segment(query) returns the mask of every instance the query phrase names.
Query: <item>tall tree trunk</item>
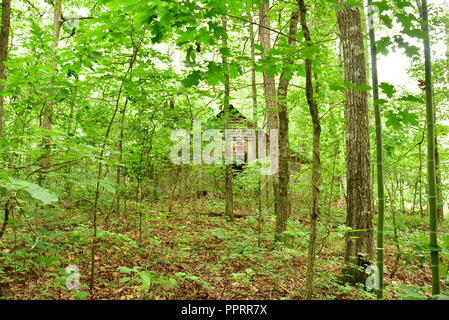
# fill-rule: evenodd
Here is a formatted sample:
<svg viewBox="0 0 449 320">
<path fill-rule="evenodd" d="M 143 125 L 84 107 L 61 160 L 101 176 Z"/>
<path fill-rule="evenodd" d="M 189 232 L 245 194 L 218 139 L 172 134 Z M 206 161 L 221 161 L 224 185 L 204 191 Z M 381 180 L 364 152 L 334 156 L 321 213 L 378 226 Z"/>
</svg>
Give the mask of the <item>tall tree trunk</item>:
<svg viewBox="0 0 449 320">
<path fill-rule="evenodd" d="M 0 230 L 0 240 L 1 240 L 3 236 L 7 226 L 9 220 L 9 216 L 11 208 L 10 203 L 10 199 L 8 199 L 5 204 L 4 209 L 4 218 L 2 226 Z"/>
<path fill-rule="evenodd" d="M 395 274 L 399 267 L 399 262 L 402 255 L 402 253 L 399 242 L 398 237 L 396 218 L 395 208 L 394 205 L 394 196 L 398 188 L 398 184 L 395 191 L 393 184 L 391 186 L 392 191 L 393 189 L 393 194 L 390 190 L 387 183 L 385 183 L 385 185 L 388 195 L 391 209 L 393 226 L 393 240 L 396 245 L 397 251 L 396 256 L 393 267 L 390 273 L 390 278 L 393 278 Z"/>
<path fill-rule="evenodd" d="M 51 47 L 52 49 L 56 49 L 59 43 L 60 34 L 60 30 L 62 25 L 62 0 L 56 0 L 54 6 L 53 29 Z M 53 107 L 53 101 L 47 97 L 46 102 L 42 115 L 42 128 L 47 132 L 52 129 Z M 44 147 L 44 153 L 41 160 L 40 165 L 45 171 L 49 168 L 51 164 L 50 159 L 50 140 L 48 136 L 45 136 L 42 140 Z M 56 62 L 52 62 L 51 64 L 55 70 L 55 73 L 57 70 L 57 66 Z M 40 179 L 41 181 L 42 177 L 41 175 Z"/>
<path fill-rule="evenodd" d="M 413 214 L 415 213 L 416 203 L 416 199 L 418 188 L 419 179 L 417 179 L 414 185 L 413 192 L 413 202 L 411 212 Z"/>
<path fill-rule="evenodd" d="M 252 67 L 251 70 L 251 82 L 252 94 L 253 116 L 253 123 L 256 129 L 258 127 L 257 120 L 257 105 L 258 101 L 257 96 L 256 73 L 255 67 L 256 63 L 255 50 L 255 34 L 254 30 L 253 17 L 252 13 L 250 13 L 250 22 L 251 22 L 249 27 L 250 37 L 250 51 Z"/>
<path fill-rule="evenodd" d="M 440 165 L 440 159 L 437 136 L 436 138 L 435 136 L 435 170 L 436 174 L 437 202 L 437 216 L 439 221 L 442 222 L 444 219 L 444 210 L 442 188 L 442 181 Z"/>
<path fill-rule="evenodd" d="M 11 2 L 11 0 L 2 0 L 2 16 L 0 36 L 0 80 L 6 80 L 6 67 L 3 63 L 8 61 L 9 32 L 10 28 Z M 3 121 L 4 105 L 4 96 L 0 95 L 0 138 L 2 137 L 3 131 Z M 2 82 L 0 82 L 0 93 L 4 91 L 6 85 Z"/>
<path fill-rule="evenodd" d="M 354 230 L 347 233 L 346 237 L 344 278 L 351 283 L 365 282 L 367 276 L 364 271 L 354 267 L 354 265 L 364 268 L 368 266 L 374 255 L 373 246 L 373 229 L 372 222 L 373 216 L 370 168 L 370 141 L 367 96 L 367 91 L 350 88 L 346 90 L 346 102 L 345 117 L 347 128 L 346 144 L 347 148 L 347 214 L 346 225 Z M 345 5 L 343 9 L 337 12 L 337 19 L 340 31 L 340 38 L 342 43 L 345 71 L 345 80 L 355 86 L 367 84 L 366 69 L 366 63 L 361 15 L 358 7 L 354 7 Z"/>
<path fill-rule="evenodd" d="M 400 204 L 401 212 L 404 213 L 406 212 L 405 204 L 404 193 L 404 178 L 400 173 L 398 179 L 399 184 L 399 188 Z"/>
<path fill-rule="evenodd" d="M 94 286 L 95 276 L 95 257 L 97 238 L 97 217 L 98 205 L 100 194 L 100 181 L 103 176 L 103 163 L 104 155 L 108 142 L 111 129 L 118 111 L 125 83 L 128 77 L 128 74 L 131 74 L 140 48 L 145 37 L 146 27 L 141 38 L 138 45 L 134 48 L 132 56 L 130 60 L 129 65 L 122 79 L 117 97 L 115 101 L 115 107 L 105 134 L 103 142 L 98 161 L 98 166 L 96 186 L 94 205 L 93 212 L 93 239 L 91 244 L 90 261 L 90 269 L 89 288 L 91 292 Z"/>
<path fill-rule="evenodd" d="M 276 231 L 275 229 L 276 240 L 280 240 L 280 236 L 286 229 L 287 221 L 289 214 L 289 198 L 288 194 L 289 188 L 289 159 L 290 155 L 288 134 L 289 120 L 287 104 L 287 97 L 290 78 L 286 75 L 293 62 L 290 58 L 285 58 L 284 65 L 280 78 L 278 88 L 277 102 L 279 113 L 279 187 L 278 210 L 276 218 Z M 292 48 L 296 48 L 296 36 L 298 24 L 299 11 L 294 11 L 291 16 L 289 30 L 289 36 L 288 43 Z"/>
<path fill-rule="evenodd" d="M 377 213 L 378 217 L 377 224 L 377 263 L 378 277 L 374 277 L 379 280 L 375 287 L 378 300 L 379 299 L 383 299 L 384 277 L 384 229 L 385 197 L 384 174 L 384 164 L 383 147 L 382 126 L 381 115 L 379 103 L 378 73 L 377 66 L 377 51 L 374 25 L 371 23 L 369 26 L 370 48 L 372 69 L 373 104 L 374 108 L 376 135 L 376 144 L 377 186 Z M 368 0 L 368 4 L 371 5 L 372 0 Z"/>
<path fill-rule="evenodd" d="M 265 69 L 263 75 L 266 106 L 267 126 L 267 133 L 272 129 L 279 129 L 279 122 L 277 110 L 276 95 L 276 88 L 275 79 L 269 76 L 267 71 Z M 268 13 L 270 7 L 269 0 L 267 2 L 261 1 L 259 5 L 259 27 L 260 43 L 264 50 L 261 58 L 266 58 L 268 52 L 271 48 L 271 42 L 270 23 Z M 277 172 L 272 179 L 275 211 L 277 217 L 279 214 L 279 176 Z M 275 232 L 275 239 L 279 239 L 281 233 L 284 231 L 281 226 L 276 225 Z"/>
<path fill-rule="evenodd" d="M 225 210 L 225 215 L 228 220 L 233 220 L 233 181 L 232 164 L 226 164 L 225 173 L 225 201 L 226 205 Z M 225 75 L 224 98 L 224 110 L 227 117 L 227 122 L 225 127 L 228 128 L 230 113 L 230 80 L 228 66 L 228 60 L 227 56 L 223 53 L 222 60 L 225 70 Z M 227 25 L 226 16 L 222 20 L 222 26 L 227 34 Z M 228 48 L 227 35 L 223 39 L 223 48 Z"/>
<path fill-rule="evenodd" d="M 250 15 L 250 30 L 249 28 L 250 35 L 251 57 L 252 66 L 251 71 L 252 102 L 253 106 L 253 124 L 256 131 L 258 127 L 257 116 L 257 104 L 258 106 L 256 79 L 256 74 L 255 67 L 256 63 L 255 54 L 255 35 L 253 27 L 253 17 L 251 12 Z M 262 184 L 260 172 L 260 161 L 258 164 L 259 171 L 258 169 L 257 199 L 258 221 L 258 245 L 261 246 L 262 222 L 262 188 Z M 256 135 L 256 150 L 259 150 L 258 142 L 259 144 L 258 135 Z"/>
<path fill-rule="evenodd" d="M 117 165 L 116 180 L 116 195 L 115 193 L 116 200 L 115 198 L 116 214 L 117 218 L 121 217 L 120 216 L 120 191 L 122 171 L 123 149 L 124 128 L 124 124 L 128 100 L 127 98 L 121 112 L 120 129 L 118 147 L 119 156 L 118 160 L 119 164 Z"/>
<path fill-rule="evenodd" d="M 313 149 L 312 172 L 311 183 L 310 206 L 310 236 L 309 240 L 305 294 L 305 299 L 308 300 L 312 299 L 313 289 L 313 279 L 316 245 L 317 229 L 316 231 L 317 220 L 320 214 L 319 205 L 321 178 L 320 147 L 320 141 L 321 127 L 317 104 L 314 95 L 312 65 L 311 59 L 306 59 L 305 62 L 306 84 L 306 94 L 313 125 Z M 298 2 L 300 13 L 300 20 L 303 34 L 310 47 L 312 41 L 306 18 L 307 10 L 303 0 L 298 0 Z"/>
<path fill-rule="evenodd" d="M 436 178 L 438 197 L 438 217 L 440 221 L 444 221 L 444 207 L 442 181 L 441 175 L 440 160 L 438 148 L 437 137 L 435 137 L 435 144 Z M 446 36 L 446 61 L 447 69 L 449 69 L 449 22 L 445 22 Z M 444 11 L 446 15 L 449 15 L 449 1 L 445 0 L 443 6 L 444 4 Z"/>
<path fill-rule="evenodd" d="M 427 151 L 428 193 L 430 233 L 430 251 L 431 259 L 432 281 L 432 293 L 434 296 L 440 294 L 439 265 L 439 253 L 437 233 L 437 193 L 435 167 L 435 115 L 433 103 L 433 92 L 432 69 L 431 51 L 430 47 L 429 30 L 428 13 L 427 0 L 423 0 L 421 10 L 420 9 L 423 24 L 422 29 L 426 35 L 424 39 L 425 72 L 426 96 L 426 108 L 427 130 Z M 419 8 L 419 0 L 418 2 L 418 10 Z"/>
<path fill-rule="evenodd" d="M 445 24 L 446 36 L 446 64 L 448 71 L 449 69 L 449 22 L 447 19 Z M 449 15 L 449 0 L 444 0 L 444 10 L 445 14 Z"/>
<path fill-rule="evenodd" d="M 330 192 L 327 203 L 327 220 L 328 222 L 331 215 L 331 205 L 333 201 L 334 187 L 335 182 L 337 182 L 338 184 L 337 178 L 335 175 L 335 168 L 336 166 L 337 158 L 339 158 L 339 148 L 340 140 L 338 136 L 337 134 L 335 140 L 334 144 L 335 148 L 333 156 L 333 161 L 331 175 L 331 180 L 330 184 L 331 184 L 330 188 Z"/>
<path fill-rule="evenodd" d="M 68 121 L 67 132 L 66 132 L 68 136 L 75 133 L 75 130 L 72 129 L 74 113 L 74 103 L 72 103 L 70 109 L 69 117 Z M 65 184 L 65 188 L 66 194 L 67 199 L 71 199 L 72 195 L 72 182 L 68 179 Z M 71 173 L 71 166 L 67 166 L 64 171 L 65 171 L 66 177 L 68 177 Z M 67 154 L 70 152 L 70 147 L 66 150 Z"/>
<path fill-rule="evenodd" d="M 422 196 L 422 166 L 423 168 L 422 161 L 422 142 L 423 142 L 422 140 L 420 144 L 419 142 L 419 199 L 420 215 L 422 219 L 424 218 L 424 214 Z M 424 137 L 424 131 L 423 133 L 423 139 Z"/>
</svg>

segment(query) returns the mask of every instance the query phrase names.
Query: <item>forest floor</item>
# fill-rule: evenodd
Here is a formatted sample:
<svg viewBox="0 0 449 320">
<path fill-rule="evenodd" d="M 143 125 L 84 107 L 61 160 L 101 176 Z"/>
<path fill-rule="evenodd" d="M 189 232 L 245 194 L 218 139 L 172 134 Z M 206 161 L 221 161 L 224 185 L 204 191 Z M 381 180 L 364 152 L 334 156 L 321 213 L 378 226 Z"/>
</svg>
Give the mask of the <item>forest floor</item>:
<svg viewBox="0 0 449 320">
<path fill-rule="evenodd" d="M 0 245 L 0 299 L 242 299 L 301 299 L 305 282 L 308 235 L 307 217 L 292 217 L 284 244 L 274 246 L 272 241 L 274 220 L 265 215 L 260 237 L 258 233 L 258 219 L 252 213 L 237 211 L 242 216 L 231 223 L 215 213 L 222 204 L 216 199 L 206 197 L 201 199 L 180 199 L 170 206 L 168 201 L 141 208 L 141 215 L 130 209 L 119 221 L 112 218 L 108 226 L 100 223 L 95 261 L 95 288 L 90 292 L 88 288 L 90 264 L 90 245 L 92 237 L 92 228 L 87 216 L 81 213 L 82 208 L 42 210 L 21 218 L 15 225 L 8 226 L 7 234 Z M 344 213 L 341 208 L 341 217 L 329 225 L 327 233 L 325 228 L 320 228 L 318 236 L 318 255 L 316 261 L 314 298 L 319 299 L 375 299 L 374 294 L 357 287 L 342 284 L 338 281 L 344 245 L 344 232 L 342 228 Z M 424 288 L 423 294 L 427 295 L 431 282 L 427 261 L 412 264 L 405 253 L 400 257 L 398 270 L 392 279 L 388 274 L 395 264 L 397 248 L 389 243 L 385 252 L 387 274 L 385 278 L 389 298 L 397 298 L 398 288 L 402 285 L 419 286 Z M 65 269 L 69 264 L 79 267 L 81 287 L 78 291 L 70 291 L 66 288 L 67 274 Z"/>
</svg>

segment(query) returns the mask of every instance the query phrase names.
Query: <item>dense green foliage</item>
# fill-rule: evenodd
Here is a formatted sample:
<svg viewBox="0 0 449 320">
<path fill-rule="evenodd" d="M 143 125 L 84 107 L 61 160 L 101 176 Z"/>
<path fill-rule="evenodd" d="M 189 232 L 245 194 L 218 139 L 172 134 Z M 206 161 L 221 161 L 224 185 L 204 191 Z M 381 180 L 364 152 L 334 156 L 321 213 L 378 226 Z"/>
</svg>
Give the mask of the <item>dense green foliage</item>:
<svg viewBox="0 0 449 320">
<path fill-rule="evenodd" d="M 349 88 L 372 93 L 372 86 L 346 83 L 335 12 L 343 8 L 342 1 L 330 0 L 305 1 L 310 41 L 305 40 L 301 27 L 289 44 L 288 25 L 299 4 L 293 0 L 272 0 L 269 13 L 272 48 L 264 54 L 259 39 L 258 0 L 63 0 L 59 39 L 54 38 L 55 1 L 13 0 L 4 91 L 3 124 L 0 142 L 0 299 L 94 299 L 98 298 L 195 299 L 302 299 L 305 280 L 310 218 L 310 198 L 313 150 L 313 127 L 307 99 L 305 61 L 310 61 L 321 128 L 321 178 L 314 273 L 314 299 L 376 299 L 376 295 L 359 284 L 355 288 L 340 281 L 345 235 L 354 231 L 346 226 L 345 92 Z M 449 239 L 445 197 L 448 193 L 449 133 L 449 12 L 429 2 L 429 39 L 424 31 L 415 0 L 382 0 L 370 2 L 378 8 L 375 22 L 377 56 L 387 57 L 391 52 L 400 52 L 412 62 L 407 71 L 411 83 L 400 85 L 387 82 L 389 74 L 379 74 L 378 99 L 370 101 L 370 117 L 372 180 L 376 199 L 378 181 L 385 182 L 385 202 L 373 206 L 382 209 L 383 236 L 385 272 L 384 299 L 448 298 Z M 281 242 L 273 242 L 275 197 L 270 179 L 259 175 L 257 162 L 233 175 L 234 221 L 225 220 L 225 165 L 171 164 L 172 132 L 177 129 L 192 130 L 196 121 L 209 128 L 225 104 L 225 82 L 230 80 L 230 103 L 251 122 L 253 127 L 267 129 L 263 71 L 279 82 L 281 74 L 290 80 L 286 104 L 289 119 L 288 136 L 290 157 L 289 218 Z M 432 50 L 434 90 L 426 95 L 433 98 L 436 140 L 427 138 L 425 75 L 423 44 L 426 38 Z M 435 212 L 432 231 L 440 230 L 429 245 L 429 201 L 427 195 L 427 145 L 436 142 L 437 151 L 428 150 L 436 159 Z M 66 266 L 79 266 L 81 287 L 70 290 L 66 289 Z M 439 291 L 432 291 L 430 251 L 440 253 L 431 260 L 439 265 Z M 255 65 L 251 58 L 250 23 L 255 28 Z M 376 144 L 376 126 L 383 125 L 382 142 Z M 344 3 L 365 10 L 366 4 L 355 0 Z M 384 153 L 384 172 L 379 174 L 377 162 Z M 227 20 L 227 31 L 222 26 L 222 18 Z M 257 75 L 252 83 L 251 70 Z"/>
</svg>

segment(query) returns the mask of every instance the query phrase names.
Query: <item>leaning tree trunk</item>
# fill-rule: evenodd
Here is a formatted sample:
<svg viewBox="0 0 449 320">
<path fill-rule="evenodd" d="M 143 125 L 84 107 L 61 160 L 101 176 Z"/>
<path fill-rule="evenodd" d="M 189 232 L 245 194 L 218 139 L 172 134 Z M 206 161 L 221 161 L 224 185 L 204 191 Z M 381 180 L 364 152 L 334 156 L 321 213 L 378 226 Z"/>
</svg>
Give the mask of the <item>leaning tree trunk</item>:
<svg viewBox="0 0 449 320">
<path fill-rule="evenodd" d="M 128 103 L 128 99 L 126 99 L 123 107 L 121 111 L 120 130 L 119 134 L 118 149 L 118 162 L 116 174 L 116 178 L 115 203 L 116 217 L 119 218 L 120 216 L 120 203 L 121 193 L 120 193 L 122 174 L 123 149 L 124 131 L 124 123 L 126 115 L 126 111 Z"/>
<path fill-rule="evenodd" d="M 317 104 L 314 95 L 312 68 L 312 63 L 311 59 L 306 59 L 305 62 L 306 84 L 306 94 L 313 125 L 313 149 L 312 172 L 310 203 L 310 234 L 308 250 L 308 255 L 306 281 L 305 294 L 304 298 L 309 301 L 312 297 L 313 291 L 313 279 L 315 256 L 317 230 L 316 229 L 317 221 L 320 212 L 319 207 L 319 202 L 321 179 L 320 146 L 321 127 Z M 307 24 L 306 15 L 307 11 L 304 0 L 299 0 L 298 2 L 300 13 L 300 20 L 303 34 L 306 41 L 311 45 L 312 39 Z"/>
<path fill-rule="evenodd" d="M 104 136 L 102 145 L 98 159 L 98 167 L 96 183 L 94 204 L 92 212 L 93 238 L 91 243 L 90 262 L 89 290 L 92 291 L 94 287 L 95 275 L 95 257 L 97 241 L 97 216 L 100 193 L 100 181 L 103 176 L 103 166 L 102 168 L 105 153 L 109 138 L 110 133 L 116 116 L 118 112 L 125 84 L 128 79 L 128 75 L 131 75 L 139 51 L 145 38 L 145 30 L 140 40 L 138 45 L 134 48 L 132 56 L 130 60 L 129 65 L 121 81 L 120 87 L 116 98 L 113 112 Z"/>
<path fill-rule="evenodd" d="M 225 210 L 225 215 L 228 220 L 233 220 L 233 184 L 232 177 L 233 179 L 232 168 L 232 164 L 226 164 L 225 175 L 225 201 L 226 205 Z M 223 53 L 222 60 L 225 70 L 225 77 L 224 100 L 224 110 L 227 119 L 225 127 L 228 128 L 230 115 L 230 80 L 228 68 L 228 60 L 227 56 Z M 226 34 L 227 30 L 227 22 L 225 16 L 222 20 L 222 26 Z M 228 47 L 227 39 L 225 36 L 223 39 L 223 49 Z"/>
<path fill-rule="evenodd" d="M 265 95 L 266 106 L 267 124 L 268 133 L 272 129 L 279 129 L 279 123 L 277 111 L 276 94 L 276 88 L 275 79 L 269 76 L 267 70 L 263 70 L 263 74 Z M 259 28 L 260 42 L 264 50 L 261 58 L 266 58 L 268 52 L 271 48 L 271 44 L 270 23 L 268 13 L 270 7 L 269 0 L 265 2 L 261 1 L 259 5 L 259 14 L 260 24 Z M 275 212 L 277 217 L 279 214 L 279 177 L 276 172 L 273 179 L 273 188 Z M 279 239 L 281 234 L 284 230 L 282 225 L 276 225 L 275 232 L 275 240 Z"/>
<path fill-rule="evenodd" d="M 367 96 L 367 91 L 348 88 L 346 92 L 346 102 L 345 117 L 347 129 L 346 145 L 347 151 L 346 161 L 347 165 L 347 214 L 346 225 L 352 229 L 346 236 L 344 278 L 351 283 L 365 282 L 367 276 L 363 269 L 369 265 L 374 255 L 373 246 L 373 228 L 372 224 L 373 216 L 370 168 L 370 141 Z M 340 36 L 343 52 L 345 71 L 345 80 L 355 86 L 367 85 L 366 68 L 366 63 L 361 15 L 358 7 L 354 7 L 345 5 L 343 9 L 337 12 L 337 19 L 340 31 Z"/>
<path fill-rule="evenodd" d="M 8 59 L 9 32 L 10 28 L 11 1 L 11 0 L 2 0 L 2 15 L 0 37 L 0 80 L 6 80 L 6 67 L 4 64 Z M 3 129 L 3 124 L 4 102 L 4 96 L 0 94 L 0 138 L 2 137 Z M 2 93 L 5 88 L 4 82 L 0 82 L 0 92 Z"/>
</svg>

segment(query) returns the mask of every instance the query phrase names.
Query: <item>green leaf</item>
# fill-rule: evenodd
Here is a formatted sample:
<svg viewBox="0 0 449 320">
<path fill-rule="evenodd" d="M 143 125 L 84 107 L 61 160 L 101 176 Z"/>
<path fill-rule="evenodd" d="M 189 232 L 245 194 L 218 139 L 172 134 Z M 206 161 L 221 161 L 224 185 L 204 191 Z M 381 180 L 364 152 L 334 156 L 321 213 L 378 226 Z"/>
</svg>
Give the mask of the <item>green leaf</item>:
<svg viewBox="0 0 449 320">
<path fill-rule="evenodd" d="M 83 291 L 79 291 L 75 289 L 74 288 L 71 292 L 74 294 L 77 300 L 85 300 L 88 294 L 88 293 Z"/>
<path fill-rule="evenodd" d="M 376 45 L 378 53 L 384 55 L 388 55 L 389 51 L 388 48 L 391 44 L 392 43 L 392 39 L 389 37 L 382 37 L 380 40 L 376 41 Z"/>
<path fill-rule="evenodd" d="M 132 277 L 124 277 L 120 279 L 119 283 L 122 283 L 127 282 L 132 279 L 130 278 Z"/>
<path fill-rule="evenodd" d="M 209 85 L 214 86 L 221 82 L 222 83 L 224 83 L 225 77 L 224 78 L 224 73 L 221 67 L 214 62 L 212 60 L 208 65 L 208 70 L 205 75 L 206 76 L 206 80 Z"/>
<path fill-rule="evenodd" d="M 154 14 L 153 10 L 146 10 L 137 14 L 134 19 L 136 25 L 142 25 L 150 19 Z"/>
<path fill-rule="evenodd" d="M 425 103 L 424 99 L 408 94 L 408 95 L 400 97 L 399 100 L 403 101 L 414 102 L 421 103 Z"/>
<path fill-rule="evenodd" d="M 241 67 L 238 63 L 234 62 L 230 63 L 232 64 L 229 64 L 229 74 L 231 79 L 234 79 L 243 74 L 243 71 Z"/>
<path fill-rule="evenodd" d="M 383 92 L 384 93 L 386 94 L 388 98 L 392 98 L 396 90 L 394 86 L 388 83 L 384 82 L 382 82 L 379 86 L 379 88 L 381 88 Z"/>
<path fill-rule="evenodd" d="M 36 184 L 25 181 L 18 180 L 12 177 L 9 177 L 9 180 L 0 181 L 0 186 L 5 188 L 8 190 L 15 190 L 13 191 L 21 190 L 25 191 L 33 198 L 40 201 L 45 205 L 47 205 L 52 203 L 58 201 L 58 197 L 47 190 L 43 188 Z"/>
<path fill-rule="evenodd" d="M 229 48 L 222 48 L 219 50 L 221 55 L 226 57 L 230 57 L 231 56 L 231 52 Z"/>
<path fill-rule="evenodd" d="M 347 81 L 344 81 L 343 84 L 346 89 L 353 89 L 355 86 L 356 85 L 352 83 Z"/>
<path fill-rule="evenodd" d="M 198 86 L 202 77 L 202 72 L 198 70 L 195 70 L 186 77 L 182 82 L 182 83 L 185 87 L 189 87 Z"/>
<path fill-rule="evenodd" d="M 56 195 L 52 194 L 51 194 L 45 189 L 37 185 L 33 185 L 26 188 L 25 189 L 33 198 L 39 200 L 45 205 L 47 205 L 57 201 L 58 199 Z"/>
<path fill-rule="evenodd" d="M 337 11 L 339 11 L 343 9 L 344 8 L 343 4 L 337 3 L 335 3 L 331 5 L 331 9 L 332 8 Z"/>
<path fill-rule="evenodd" d="M 372 87 L 366 84 L 362 84 L 362 85 L 355 86 L 354 88 L 355 90 L 364 91 L 368 91 L 372 90 Z"/>
<path fill-rule="evenodd" d="M 151 40 L 153 44 L 159 43 L 162 41 L 163 37 L 163 30 L 162 26 L 160 22 L 155 20 L 152 24 L 152 32 L 153 38 L 152 36 Z"/>
<path fill-rule="evenodd" d="M 99 59 L 102 55 L 102 53 L 98 51 L 88 51 L 88 55 L 94 59 L 95 60 Z"/>
<path fill-rule="evenodd" d="M 391 127 L 397 130 L 398 129 L 400 128 L 400 121 L 396 114 L 390 110 L 391 111 L 389 111 L 385 113 L 385 117 L 387 118 L 386 125 L 386 126 Z"/>
<path fill-rule="evenodd" d="M 150 287 L 152 283 L 152 279 L 151 278 L 147 273 L 142 272 L 138 274 L 140 275 L 140 281 L 145 290 L 148 290 Z"/>
<path fill-rule="evenodd" d="M 388 102 L 387 100 L 383 99 L 376 99 L 378 100 L 374 100 L 374 104 L 375 103 L 379 105 L 382 105 Z"/>
<path fill-rule="evenodd" d="M 179 285 L 176 279 L 172 278 L 170 278 L 169 277 L 168 282 L 171 288 L 179 288 Z"/>
<path fill-rule="evenodd" d="M 411 57 L 415 56 L 419 54 L 420 50 L 418 47 L 414 46 L 408 46 L 405 51 L 406 55 L 411 58 Z"/>
<path fill-rule="evenodd" d="M 426 39 L 427 36 L 425 32 L 419 29 L 413 29 L 411 30 L 404 30 L 404 34 L 405 33 L 411 37 L 413 37 L 421 39 Z"/>
<path fill-rule="evenodd" d="M 346 88 L 343 86 L 337 83 L 333 83 L 329 85 L 330 90 L 335 91 L 339 91 L 344 92 Z"/>
<path fill-rule="evenodd" d="M 402 291 L 401 295 L 403 299 L 414 300 L 421 300 L 424 298 L 423 297 L 416 287 L 408 285 L 402 285 L 398 288 Z"/>
</svg>

